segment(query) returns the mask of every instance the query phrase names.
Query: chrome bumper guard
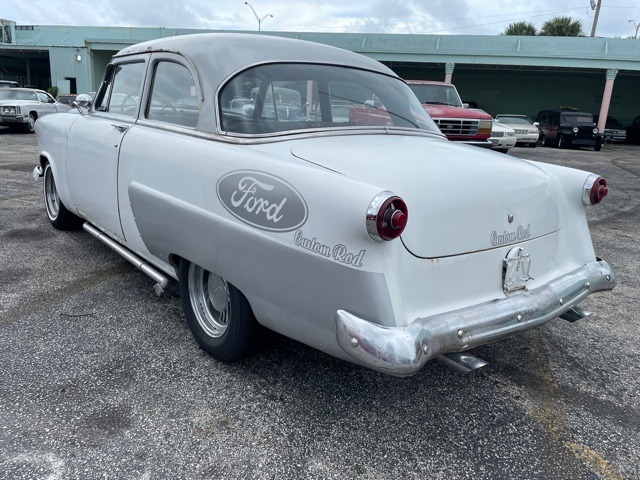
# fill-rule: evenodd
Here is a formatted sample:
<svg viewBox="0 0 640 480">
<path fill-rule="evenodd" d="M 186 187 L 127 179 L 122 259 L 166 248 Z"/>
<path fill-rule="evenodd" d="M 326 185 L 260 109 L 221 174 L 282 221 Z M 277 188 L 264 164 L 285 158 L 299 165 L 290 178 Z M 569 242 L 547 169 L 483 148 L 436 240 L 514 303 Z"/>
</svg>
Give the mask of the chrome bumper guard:
<svg viewBox="0 0 640 480">
<path fill-rule="evenodd" d="M 505 298 L 454 311 L 416 319 L 412 324 L 405 327 L 387 327 L 372 323 L 343 310 L 338 310 L 336 314 L 337 340 L 342 349 L 357 362 L 372 369 L 398 376 L 408 376 L 416 374 L 428 361 L 440 355 L 452 352 L 459 352 L 501 339 L 542 325 L 570 309 L 594 292 L 613 289 L 617 282 L 614 273 L 605 261 L 600 260 L 586 265 L 533 290 L 516 292 Z"/>
</svg>

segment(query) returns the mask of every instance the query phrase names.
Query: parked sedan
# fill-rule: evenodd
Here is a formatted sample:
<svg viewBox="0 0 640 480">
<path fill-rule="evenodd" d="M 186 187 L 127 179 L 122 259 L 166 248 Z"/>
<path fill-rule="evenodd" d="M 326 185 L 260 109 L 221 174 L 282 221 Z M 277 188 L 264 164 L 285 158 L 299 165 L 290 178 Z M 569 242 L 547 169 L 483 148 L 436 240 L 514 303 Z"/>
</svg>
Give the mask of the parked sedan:
<svg viewBox="0 0 640 480">
<path fill-rule="evenodd" d="M 59 112 L 64 112 L 69 110 L 68 106 L 58 103 L 51 95 L 44 91 L 40 90 L 24 88 L 5 88 L 0 90 L 0 126 L 5 126 L 14 129 L 21 129 L 29 133 L 33 132 L 36 121 L 47 114 Z"/>
<path fill-rule="evenodd" d="M 56 97 L 56 101 L 59 103 L 66 105 L 70 108 L 72 108 L 72 104 L 75 100 L 77 96 L 77 94 L 61 94 Z"/>
<path fill-rule="evenodd" d="M 40 154 L 33 176 L 43 178 L 45 211 L 56 229 L 83 228 L 153 278 L 160 294 L 171 279 L 178 280 L 187 325 L 201 348 L 220 361 L 234 361 L 248 354 L 268 328 L 345 360 L 394 375 L 413 375 L 431 358 L 467 371 L 484 364 L 466 350 L 539 326 L 558 316 L 574 321 L 588 314 L 577 305 L 591 293 L 612 289 L 617 282 L 611 267 L 593 251 L 585 213 L 607 195 L 606 181 L 596 174 L 553 165 L 508 158 L 446 140 L 404 81 L 385 66 L 365 56 L 327 46 L 286 38 L 226 33 L 167 37 L 125 48 L 113 57 L 95 98 L 80 95 L 71 114 L 46 116 L 36 123 Z"/>
<path fill-rule="evenodd" d="M 534 123 L 527 115 L 507 114 L 498 114 L 495 119 L 499 122 L 513 129 L 517 139 L 517 146 L 528 146 L 535 148 L 539 139 L 539 131 L 537 122 Z"/>
<path fill-rule="evenodd" d="M 489 139 L 492 144 L 492 150 L 507 154 L 508 149 L 514 147 L 517 139 L 514 130 L 506 125 L 493 120 L 492 133 Z"/>
</svg>

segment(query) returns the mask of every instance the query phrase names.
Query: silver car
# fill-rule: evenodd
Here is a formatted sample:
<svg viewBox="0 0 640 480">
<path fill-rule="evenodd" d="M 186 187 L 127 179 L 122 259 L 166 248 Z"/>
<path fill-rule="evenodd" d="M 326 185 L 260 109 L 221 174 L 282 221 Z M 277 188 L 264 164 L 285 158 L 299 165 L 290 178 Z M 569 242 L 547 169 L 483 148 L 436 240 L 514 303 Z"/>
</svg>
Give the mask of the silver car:
<svg viewBox="0 0 640 480">
<path fill-rule="evenodd" d="M 40 90 L 24 88 L 5 88 L 0 90 L 0 126 L 5 126 L 14 129 L 21 129 L 29 133 L 34 132 L 35 124 L 38 118 L 50 113 L 63 112 L 69 112 L 69 107 L 56 101 L 51 95 L 44 91 Z"/>
</svg>

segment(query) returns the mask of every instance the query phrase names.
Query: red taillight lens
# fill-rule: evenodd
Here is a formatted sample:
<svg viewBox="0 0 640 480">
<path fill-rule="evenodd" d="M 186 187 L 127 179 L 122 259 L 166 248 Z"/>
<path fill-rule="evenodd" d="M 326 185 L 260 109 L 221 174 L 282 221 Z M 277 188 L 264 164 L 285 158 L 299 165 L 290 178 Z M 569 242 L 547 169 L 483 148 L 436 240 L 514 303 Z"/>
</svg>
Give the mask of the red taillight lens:
<svg viewBox="0 0 640 480">
<path fill-rule="evenodd" d="M 607 183 L 605 178 L 599 177 L 592 187 L 590 194 L 590 201 L 592 205 L 598 204 L 608 193 Z"/>
<path fill-rule="evenodd" d="M 583 203 L 586 205 L 595 205 L 601 202 L 608 193 L 608 189 L 606 179 L 603 178 L 596 175 L 591 175 L 585 183 L 583 193 Z"/>
<path fill-rule="evenodd" d="M 388 241 L 400 236 L 404 230 L 406 226 L 408 218 L 408 210 L 404 201 L 399 197 L 390 192 L 382 192 L 373 199 L 368 209 L 366 222 L 368 234 L 375 240 L 380 241 Z"/>
</svg>

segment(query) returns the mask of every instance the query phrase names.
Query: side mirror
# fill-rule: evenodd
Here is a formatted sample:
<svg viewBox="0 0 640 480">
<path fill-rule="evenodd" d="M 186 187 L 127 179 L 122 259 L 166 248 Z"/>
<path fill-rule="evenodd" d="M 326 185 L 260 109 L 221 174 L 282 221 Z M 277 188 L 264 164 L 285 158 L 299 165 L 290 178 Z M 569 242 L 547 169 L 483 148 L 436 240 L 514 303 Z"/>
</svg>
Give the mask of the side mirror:
<svg viewBox="0 0 640 480">
<path fill-rule="evenodd" d="M 78 109 L 78 111 L 82 114 L 86 113 L 90 108 L 92 104 L 92 99 L 90 95 L 86 94 L 81 94 L 76 97 L 75 102 L 72 102 L 72 106 Z M 85 109 L 85 111 L 82 110 Z"/>
<path fill-rule="evenodd" d="M 534 122 L 533 125 L 537 127 L 539 127 L 539 122 Z"/>
<path fill-rule="evenodd" d="M 469 107 L 469 103 L 464 103 L 462 104 L 464 108 L 468 109 Z"/>
</svg>

